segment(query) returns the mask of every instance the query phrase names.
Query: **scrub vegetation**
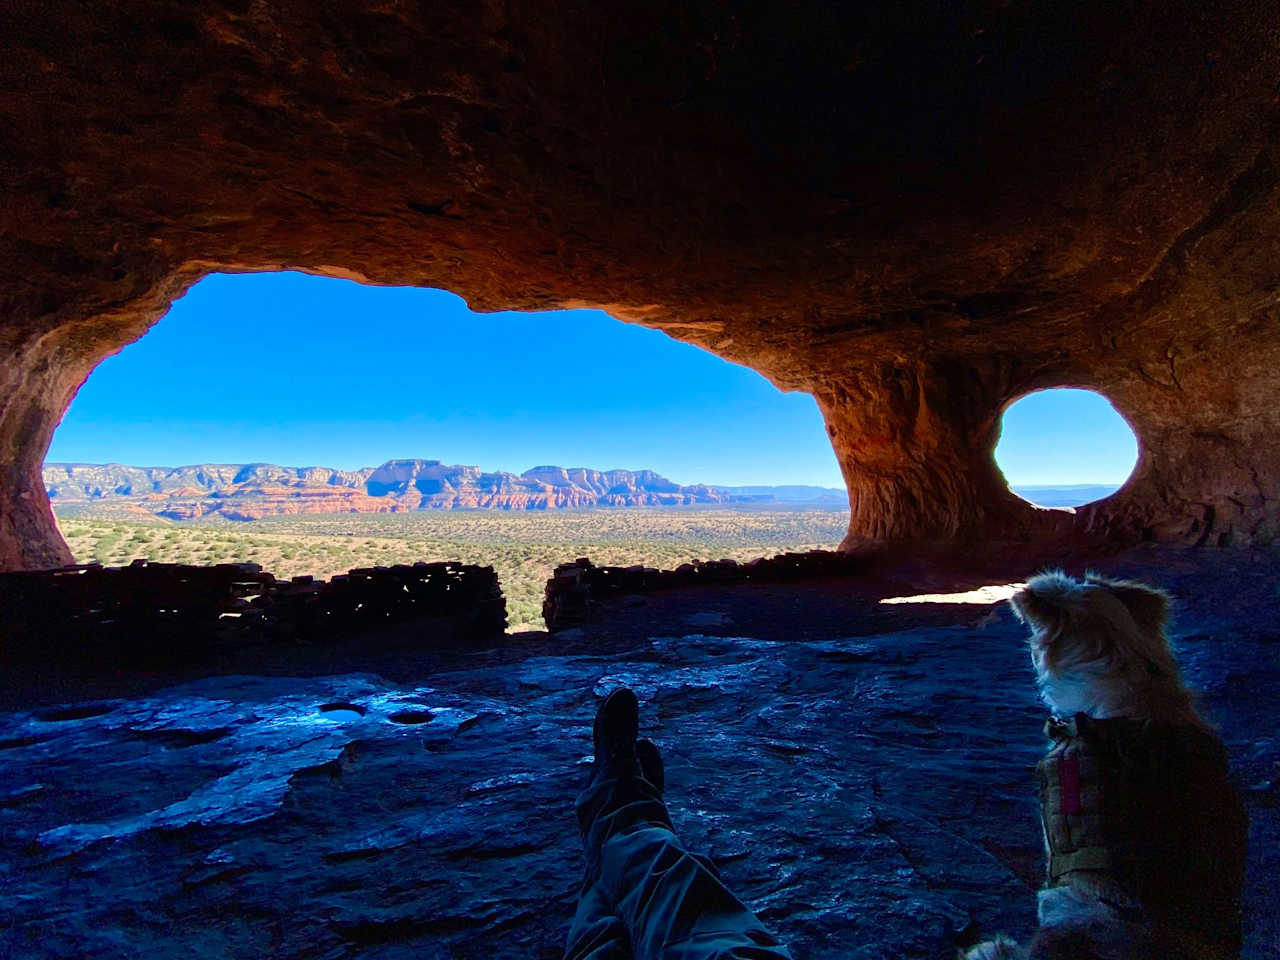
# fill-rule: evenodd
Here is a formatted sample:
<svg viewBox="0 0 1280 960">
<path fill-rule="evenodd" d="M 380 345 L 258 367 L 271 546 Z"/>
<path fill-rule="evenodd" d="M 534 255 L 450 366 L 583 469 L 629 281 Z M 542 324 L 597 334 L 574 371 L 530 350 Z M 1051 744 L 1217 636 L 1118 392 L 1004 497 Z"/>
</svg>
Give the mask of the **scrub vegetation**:
<svg viewBox="0 0 1280 960">
<path fill-rule="evenodd" d="M 60 512 L 59 524 L 77 562 L 122 565 L 136 559 L 193 564 L 251 561 L 282 578 L 304 574 L 325 578 L 358 567 L 425 561 L 456 560 L 494 566 L 504 587 L 511 630 L 542 629 L 541 606 L 544 585 L 557 564 L 585 556 L 600 564 L 672 567 L 695 559 L 748 559 L 782 552 L 835 547 L 847 530 L 848 511 L 685 507 L 533 512 L 418 512 L 395 514 L 342 514 L 279 516 L 244 523 L 217 519 L 178 522 L 80 510 Z"/>
</svg>

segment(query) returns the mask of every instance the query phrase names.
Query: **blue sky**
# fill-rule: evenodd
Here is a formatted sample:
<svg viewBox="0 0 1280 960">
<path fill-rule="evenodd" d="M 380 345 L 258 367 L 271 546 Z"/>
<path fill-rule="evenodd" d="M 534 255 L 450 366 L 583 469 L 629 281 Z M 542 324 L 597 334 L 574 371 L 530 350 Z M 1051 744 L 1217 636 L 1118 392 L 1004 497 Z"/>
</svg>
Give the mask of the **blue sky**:
<svg viewBox="0 0 1280 960">
<path fill-rule="evenodd" d="M 81 389 L 53 440 L 48 460 L 154 465 L 254 461 L 353 468 L 401 457 L 420 457 L 518 472 L 539 464 L 654 469 L 681 483 L 842 485 L 815 401 L 804 393 L 783 394 L 757 373 L 647 329 L 619 322 L 598 311 L 473 314 L 459 297 L 440 290 L 376 287 L 294 273 L 211 275 L 195 285 L 145 337 L 100 365 Z M 1120 446 L 1112 442 L 1072 448 L 1044 425 L 1052 410 L 1032 414 L 1017 443 L 1007 427 L 1008 474 L 1015 483 L 1121 480 L 1129 471 L 1114 464 Z M 1101 412 L 1077 403 L 1065 412 L 1074 428 Z"/>
<path fill-rule="evenodd" d="M 1103 396 L 1086 390 L 1059 389 L 1037 392 L 1021 398 L 1009 407 L 1003 418 L 1001 438 L 996 448 L 996 459 L 1011 484 L 1018 485 L 1095 483 L 1120 485 L 1128 476 L 1137 460 L 1137 442 L 1131 429 Z"/>
</svg>

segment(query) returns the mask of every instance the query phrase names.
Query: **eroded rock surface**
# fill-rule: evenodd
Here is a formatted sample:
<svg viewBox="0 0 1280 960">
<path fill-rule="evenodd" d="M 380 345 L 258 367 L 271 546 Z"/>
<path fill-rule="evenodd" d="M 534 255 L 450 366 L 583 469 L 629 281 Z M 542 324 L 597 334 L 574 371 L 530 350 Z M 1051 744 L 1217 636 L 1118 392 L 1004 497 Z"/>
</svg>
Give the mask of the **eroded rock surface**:
<svg viewBox="0 0 1280 960">
<path fill-rule="evenodd" d="M 144 333 L 188 285 L 210 270 L 298 269 L 372 282 L 447 287 L 481 309 L 595 305 L 701 346 L 817 397 L 850 490 L 849 550 L 896 541 L 1268 542 L 1280 529 L 1277 368 L 1280 363 L 1280 168 L 1279 7 L 1259 0 L 1212 4 L 1131 0 L 1079 10 L 1052 3 L 739 6 L 715 3 L 422 4 L 144 0 L 119 6 L 53 0 L 0 12 L 0 127 L 4 132 L 0 250 L 0 565 L 33 568 L 69 563 L 40 484 L 40 466 L 57 422 L 93 365 Z M 1123 492 L 1074 516 L 1035 510 L 1006 492 L 991 456 L 1002 408 L 1025 391 L 1054 386 L 1097 388 L 1130 420 L 1142 444 L 1138 470 Z"/>
<path fill-rule="evenodd" d="M 242 675 L 208 678 L 130 698 L 60 704 L 0 714 L 0 746 L 6 773 L 0 815 L 7 911 L 0 952 L 17 957 L 519 957 L 558 958 L 582 865 L 570 801 L 586 772 L 594 697 L 620 682 L 641 695 L 646 728 L 664 750 L 675 827 L 690 844 L 712 855 L 729 883 L 803 956 L 822 958 L 944 957 L 983 930 L 1027 934 L 1042 860 L 1032 770 L 1044 746 L 1021 629 L 1000 608 L 951 606 L 951 624 L 863 636 L 778 642 L 729 635 L 754 615 L 749 605 L 701 622 L 726 634 L 640 639 L 626 653 L 566 653 L 564 642 L 509 663 L 464 656 L 421 682 L 391 683 L 367 672 L 306 679 Z M 1279 679 L 1274 608 L 1263 584 L 1244 584 L 1261 599 L 1251 616 L 1197 602 L 1181 607 L 1179 654 L 1224 732 L 1252 817 L 1245 958 L 1267 958 L 1280 936 L 1279 753 L 1273 692 Z"/>
</svg>

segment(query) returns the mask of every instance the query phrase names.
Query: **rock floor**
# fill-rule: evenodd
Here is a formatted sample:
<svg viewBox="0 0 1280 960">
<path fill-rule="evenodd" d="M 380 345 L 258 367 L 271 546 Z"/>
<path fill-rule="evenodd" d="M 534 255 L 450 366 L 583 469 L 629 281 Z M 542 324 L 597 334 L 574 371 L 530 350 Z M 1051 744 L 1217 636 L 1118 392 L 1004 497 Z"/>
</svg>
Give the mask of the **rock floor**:
<svg viewBox="0 0 1280 960">
<path fill-rule="evenodd" d="M 620 652 L 557 651 L 552 643 L 513 663 L 462 654 L 422 682 L 392 682 L 370 672 L 304 677 L 238 675 L 209 677 L 125 697 L 0 712 L 0 880 L 6 892 L 0 955 L 18 957 L 558 958 L 582 865 L 571 800 L 586 774 L 595 697 L 619 682 L 633 686 L 642 699 L 642 726 L 664 751 L 672 819 L 688 845 L 713 857 L 725 878 L 800 958 L 951 957 L 957 944 L 997 930 L 1025 937 L 1034 923 L 1034 894 L 1042 867 L 1032 768 L 1042 752 L 1043 709 L 1035 701 L 1021 628 L 1005 608 L 976 607 L 952 623 L 868 635 L 786 642 L 700 633 L 647 638 Z M 1179 619 L 1177 645 L 1187 676 L 1224 732 L 1252 819 L 1247 904 L 1248 958 L 1273 957 L 1280 938 L 1280 743 L 1274 694 L 1280 675 L 1274 605 L 1191 611 Z"/>
</svg>

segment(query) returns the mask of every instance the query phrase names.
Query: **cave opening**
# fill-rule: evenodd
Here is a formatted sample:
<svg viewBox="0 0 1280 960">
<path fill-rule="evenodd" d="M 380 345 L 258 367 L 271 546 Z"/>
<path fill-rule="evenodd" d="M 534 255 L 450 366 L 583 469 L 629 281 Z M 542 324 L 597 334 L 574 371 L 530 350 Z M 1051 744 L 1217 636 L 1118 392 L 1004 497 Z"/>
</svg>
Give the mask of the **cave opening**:
<svg viewBox="0 0 1280 960">
<path fill-rule="evenodd" d="M 815 400 L 805 393 L 783 393 L 755 372 L 649 328 L 620 322 L 599 310 L 474 314 L 460 297 L 439 289 L 370 286 L 331 277 L 281 272 L 209 275 L 191 287 L 147 334 L 98 366 L 80 389 L 53 438 L 42 475 L 61 531 L 76 562 L 121 566 L 139 559 L 200 565 L 253 562 L 277 576 L 331 578 L 356 568 L 454 560 L 495 566 L 502 582 L 512 630 L 541 629 L 542 590 L 557 564 L 583 556 L 612 565 L 644 564 L 670 569 L 693 560 L 726 557 L 740 561 L 787 551 L 835 547 L 848 523 L 847 499 Z"/>
<path fill-rule="evenodd" d="M 1043 508 L 1074 508 L 1097 502 L 1115 494 L 1127 483 L 1137 467 L 1140 449 L 1138 437 L 1129 423 L 1103 394 L 1085 389 L 1066 387 L 1041 390 L 1020 396 L 1005 408 L 994 456 L 1011 490 L 1023 499 Z"/>
<path fill-rule="evenodd" d="M 668 758 L 675 821 L 796 955 L 954 956 L 982 933 L 1030 934 L 1044 850 L 1029 771 L 1045 745 L 1023 629 L 954 579 L 1005 588 L 1043 563 L 1092 564 L 1172 593 L 1181 666 L 1222 734 L 1252 821 L 1241 957 L 1271 956 L 1280 939 L 1276 721 L 1280 436 L 1280 4 L 1236 4 L 766 4 L 60 3 L 7 10 L 0 119 L 6 133 L 0 407 L 0 632 L 18 632 L 30 661 L 0 672 L 6 889 L 0 955 L 340 955 L 558 956 L 583 853 L 569 800 L 590 745 L 585 726 L 606 679 L 638 687 Z M 274 270 L 282 266 L 420 288 L 444 287 L 491 311 L 587 303 L 687 341 L 818 399 L 852 506 L 842 560 L 865 574 L 736 590 L 617 591 L 610 617 L 517 643 L 443 616 L 370 629 L 372 609 L 419 590 L 452 617 L 459 585 L 489 605 L 488 582 L 447 568 L 411 579 L 371 577 L 328 598 L 228 571 L 153 593 L 144 568 L 60 576 L 41 572 L 70 562 L 40 475 L 57 424 L 92 367 L 141 335 L 181 292 L 209 269 Z M 993 456 L 1003 407 L 1029 390 L 1086 385 L 1108 396 L 1141 436 L 1141 461 L 1120 493 L 1081 508 L 1040 509 L 1012 494 Z M 399 387 L 444 393 L 442 375 L 414 371 L 356 390 L 340 368 L 321 385 L 286 381 L 282 362 L 319 343 L 307 332 L 275 349 L 275 372 L 219 398 L 250 431 L 289 401 L 358 396 L 383 412 L 404 408 Z M 509 377 L 581 420 L 601 391 L 567 386 L 550 321 L 521 339 L 484 317 L 469 322 L 476 353 L 511 346 L 525 362 Z M 357 315 L 335 358 L 374 342 L 389 359 L 461 354 Z M 226 340 L 260 355 L 271 324 L 241 309 L 208 324 L 192 355 Z M 784 462 L 740 403 L 726 418 L 754 433 L 757 459 Z M 167 407 L 153 373 L 130 386 L 152 418 Z M 373 528 L 331 531 L 335 545 L 384 545 Z M 482 457 L 414 446 L 391 453 L 469 463 Z M 689 401 L 651 419 L 659 430 L 699 416 Z M 186 661 L 181 674 L 151 668 L 162 644 Z M 525 565 L 524 547 L 491 528 L 490 543 Z M 680 482 L 753 482 L 745 477 L 671 472 Z M 124 362 L 175 324 L 175 316 L 109 363 Z M 242 522 L 208 520 L 220 551 Z M 120 522 L 115 550 L 140 542 Z M 270 447 L 226 459 L 278 459 Z"/>
</svg>

